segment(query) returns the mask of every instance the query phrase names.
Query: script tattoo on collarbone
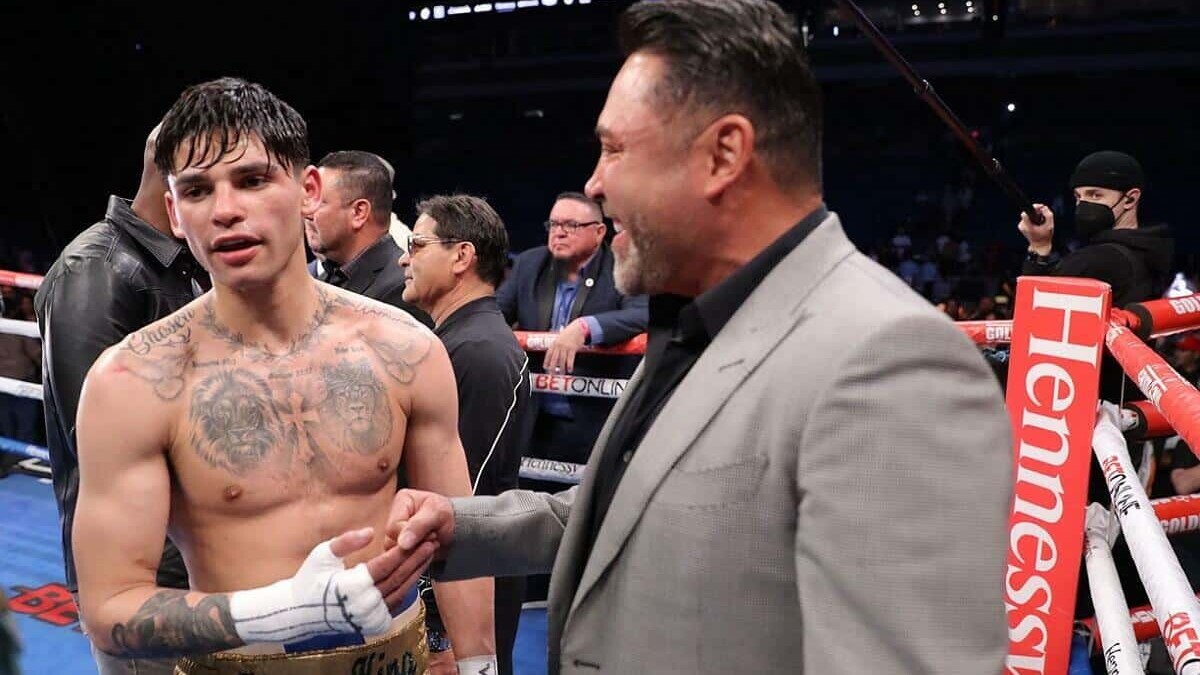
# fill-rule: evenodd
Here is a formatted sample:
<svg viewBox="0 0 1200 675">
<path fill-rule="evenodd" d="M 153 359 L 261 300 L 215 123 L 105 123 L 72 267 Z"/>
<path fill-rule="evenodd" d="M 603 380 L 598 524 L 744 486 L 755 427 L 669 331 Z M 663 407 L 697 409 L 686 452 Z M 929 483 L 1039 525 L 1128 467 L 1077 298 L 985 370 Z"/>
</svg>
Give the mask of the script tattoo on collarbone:
<svg viewBox="0 0 1200 675">
<path fill-rule="evenodd" d="M 135 376 L 151 384 L 155 395 L 164 400 L 175 400 L 184 389 L 184 374 L 194 349 L 191 339 L 191 321 L 195 312 L 190 308 L 185 308 L 161 323 L 132 333 L 118 348 L 124 357 L 121 362 Z"/>
<path fill-rule="evenodd" d="M 189 605 L 186 590 L 169 589 L 160 591 L 147 599 L 128 621 L 116 624 L 111 631 L 112 642 L 122 654 L 132 657 L 153 657 L 174 654 L 184 651 L 193 653 L 220 651 L 241 645 L 230 610 L 228 595 L 211 595 L 200 600 L 194 605 Z"/>
</svg>

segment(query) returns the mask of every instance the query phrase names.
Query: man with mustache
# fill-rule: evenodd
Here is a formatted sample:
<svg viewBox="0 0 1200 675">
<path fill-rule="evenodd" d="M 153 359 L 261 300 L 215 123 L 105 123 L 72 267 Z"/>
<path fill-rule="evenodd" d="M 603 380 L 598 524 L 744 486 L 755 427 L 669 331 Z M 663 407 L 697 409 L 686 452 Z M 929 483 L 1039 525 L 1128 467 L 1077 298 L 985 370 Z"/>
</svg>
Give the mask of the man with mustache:
<svg viewBox="0 0 1200 675">
<path fill-rule="evenodd" d="M 546 221 L 547 245 L 518 254 L 509 278 L 496 291 L 497 302 L 506 319 L 519 330 L 556 332 L 555 340 L 544 355 L 535 355 L 530 367 L 547 373 L 609 378 L 627 378 L 636 366 L 637 358 L 592 355 L 579 352 L 586 345 L 607 345 L 620 343 L 645 331 L 647 323 L 646 296 L 621 293 L 613 283 L 613 253 L 605 241 L 606 227 L 598 203 L 578 191 L 558 194 Z M 541 393 L 533 396 L 537 412 L 527 454 L 541 458 L 578 463 L 586 463 L 593 444 L 614 402 L 610 399 Z"/>
<path fill-rule="evenodd" d="M 552 571 L 548 605 L 549 673 L 580 675 L 594 673 L 805 673 L 813 675 L 944 673 L 992 675 L 1003 669 L 1007 638 L 1003 591 L 1012 489 L 1012 444 L 1005 406 L 984 361 L 960 330 L 898 278 L 856 250 L 821 197 L 821 95 L 793 19 L 767 0 L 645 0 L 624 11 L 618 33 L 625 59 L 596 123 L 601 155 L 586 188 L 614 221 L 615 282 L 624 293 L 651 295 L 647 356 L 606 424 L 580 486 L 555 495 L 516 490 L 494 497 L 455 498 L 404 490 L 394 503 L 391 532 L 404 550 L 436 540 L 435 579 Z"/>
</svg>

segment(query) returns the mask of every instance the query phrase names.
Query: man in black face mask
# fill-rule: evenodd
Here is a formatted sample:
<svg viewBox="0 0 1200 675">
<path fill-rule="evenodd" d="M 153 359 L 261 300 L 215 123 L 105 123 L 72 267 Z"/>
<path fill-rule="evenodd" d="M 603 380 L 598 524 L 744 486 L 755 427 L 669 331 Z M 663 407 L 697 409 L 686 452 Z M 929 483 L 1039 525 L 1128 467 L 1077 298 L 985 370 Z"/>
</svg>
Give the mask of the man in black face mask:
<svg viewBox="0 0 1200 675">
<path fill-rule="evenodd" d="M 1145 182 L 1141 166 L 1132 156 L 1114 151 L 1100 151 L 1089 155 L 1079 162 L 1069 181 L 1075 198 L 1075 234 L 1080 247 L 1060 258 L 1052 249 L 1054 218 L 1052 211 L 1041 203 L 1033 205 L 1045 218 L 1043 225 L 1036 225 L 1023 213 L 1018 228 L 1030 244 L 1022 274 L 1093 278 L 1111 284 L 1113 308 L 1160 297 L 1167 286 L 1173 261 L 1174 241 L 1166 225 L 1142 226 L 1139 221 L 1138 211 Z M 1127 382 L 1119 365 L 1106 353 L 1101 361 L 1100 398 L 1117 403 L 1144 398 L 1133 382 Z M 1123 537 L 1114 545 L 1113 556 L 1128 603 L 1132 606 L 1147 602 L 1147 595 L 1138 578 Z M 1099 464 L 1093 459 L 1090 467 L 1088 501 L 1108 505 L 1110 500 Z M 1093 615 L 1086 571 L 1081 565 L 1075 617 L 1080 618 Z M 1130 448 L 1135 465 L 1141 462 L 1140 447 L 1134 443 Z"/>
<path fill-rule="evenodd" d="M 1112 286 L 1114 308 L 1159 297 L 1166 285 L 1173 260 L 1174 242 L 1166 225 L 1140 226 L 1138 212 L 1145 181 L 1141 165 L 1132 156 L 1114 151 L 1100 151 L 1087 156 L 1077 166 L 1069 181 L 1076 201 L 1074 228 L 1080 248 L 1060 258 L 1052 249 L 1054 217 L 1050 209 L 1040 203 L 1033 206 L 1045 217 L 1045 224 L 1036 225 L 1023 213 L 1018 228 L 1029 242 L 1028 254 L 1022 270 L 1022 274 L 1084 277 L 1101 280 Z"/>
</svg>

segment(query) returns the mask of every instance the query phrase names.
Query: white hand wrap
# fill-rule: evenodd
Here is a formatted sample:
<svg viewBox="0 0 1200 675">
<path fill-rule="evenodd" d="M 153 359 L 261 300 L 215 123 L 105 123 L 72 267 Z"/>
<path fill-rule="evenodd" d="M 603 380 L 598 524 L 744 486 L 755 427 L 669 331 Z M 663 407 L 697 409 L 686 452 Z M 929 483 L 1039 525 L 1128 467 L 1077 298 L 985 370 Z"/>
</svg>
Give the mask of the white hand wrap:
<svg viewBox="0 0 1200 675">
<path fill-rule="evenodd" d="M 264 587 L 231 593 L 230 609 L 238 636 L 246 643 L 291 643 L 320 635 L 343 634 L 377 635 L 387 631 L 392 618 L 364 563 L 347 570 L 342 560 L 333 554 L 328 540 L 315 547 L 294 577 Z"/>
<path fill-rule="evenodd" d="M 456 663 L 458 675 L 498 675 L 498 665 L 496 655 L 488 655 L 465 658 L 457 661 Z"/>
</svg>

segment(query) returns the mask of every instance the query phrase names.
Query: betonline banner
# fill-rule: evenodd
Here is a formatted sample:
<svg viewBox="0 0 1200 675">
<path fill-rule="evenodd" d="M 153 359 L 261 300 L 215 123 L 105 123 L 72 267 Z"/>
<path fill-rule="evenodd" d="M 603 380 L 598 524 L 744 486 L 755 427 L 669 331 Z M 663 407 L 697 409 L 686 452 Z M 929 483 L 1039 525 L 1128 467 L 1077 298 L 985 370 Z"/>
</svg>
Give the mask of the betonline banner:
<svg viewBox="0 0 1200 675">
<path fill-rule="evenodd" d="M 1070 278 L 1024 277 L 1018 279 L 1006 400 L 1015 444 L 1015 494 L 1011 517 L 1005 595 L 1010 640 L 1005 672 L 1014 675 L 1064 675 L 1068 668 L 1074 605 L 1084 538 L 1084 518 L 1092 435 L 1098 397 L 1099 369 L 1110 307 L 1110 287 L 1099 281 Z"/>
</svg>

